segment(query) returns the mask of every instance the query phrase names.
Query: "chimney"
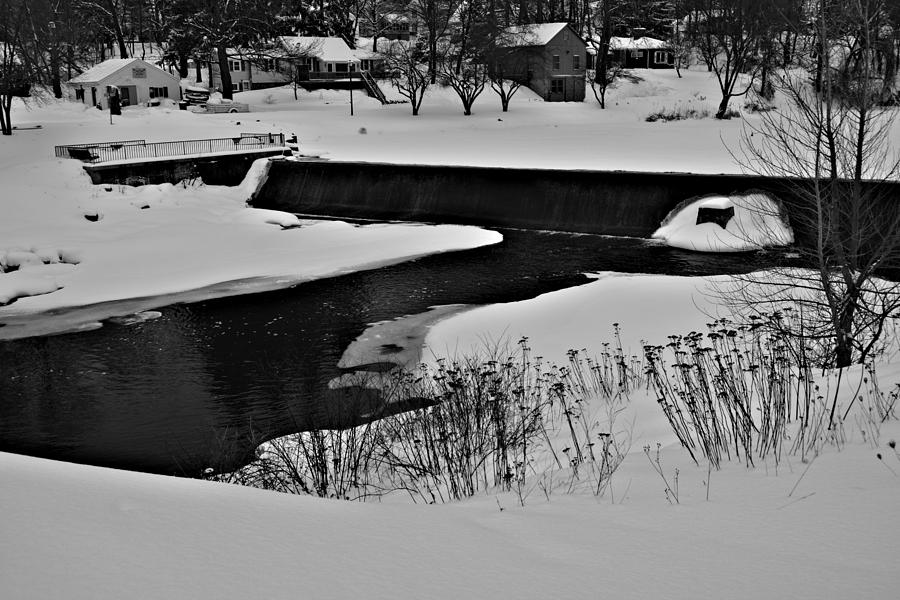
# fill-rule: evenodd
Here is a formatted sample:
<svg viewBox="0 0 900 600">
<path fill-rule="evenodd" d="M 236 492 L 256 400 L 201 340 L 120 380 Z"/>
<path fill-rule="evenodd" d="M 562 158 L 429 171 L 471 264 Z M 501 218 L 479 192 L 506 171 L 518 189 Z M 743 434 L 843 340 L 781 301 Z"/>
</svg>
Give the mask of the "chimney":
<svg viewBox="0 0 900 600">
<path fill-rule="evenodd" d="M 632 37 L 634 40 L 638 40 L 642 38 L 646 33 L 646 28 L 637 27 L 632 29 Z"/>
</svg>

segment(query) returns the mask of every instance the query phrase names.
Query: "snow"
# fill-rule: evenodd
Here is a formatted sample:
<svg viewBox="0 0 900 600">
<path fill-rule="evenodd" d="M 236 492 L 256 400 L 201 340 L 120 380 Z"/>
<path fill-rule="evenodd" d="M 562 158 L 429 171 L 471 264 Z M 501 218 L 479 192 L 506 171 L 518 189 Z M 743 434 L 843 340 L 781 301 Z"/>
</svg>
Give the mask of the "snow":
<svg viewBox="0 0 900 600">
<path fill-rule="evenodd" d="M 522 508 L 511 494 L 489 494 L 455 505 L 358 504 L 284 495 L 234 486 L 82 466 L 0 453 L 0 596 L 15 598 L 244 598 L 255 597 L 480 598 L 611 597 L 624 598 L 894 598 L 900 581 L 896 558 L 900 457 L 886 443 L 900 435 L 897 421 L 883 423 L 879 440 L 865 439 L 851 427 L 841 449 L 829 445 L 809 464 L 793 458 L 748 469 L 734 463 L 717 472 L 693 464 L 677 444 L 652 398 L 636 393 L 625 422 L 634 422 L 633 446 L 604 497 L 533 491 Z M 671 72 L 640 72 L 645 81 L 611 90 L 608 111 L 600 111 L 592 99 L 580 104 L 544 104 L 523 88 L 504 114 L 488 91 L 478 99 L 473 117 L 465 117 L 448 89 L 433 88 L 417 118 L 403 105 L 382 105 L 358 95 L 350 118 L 347 92 L 301 92 L 297 103 L 289 87 L 237 94 L 255 112 L 241 115 L 195 115 L 190 112 L 132 107 L 110 126 L 108 114 L 69 103 L 14 108 L 14 124 L 42 124 L 0 141 L 0 255 L 22 268 L 0 274 L 1 294 L 25 296 L 0 310 L 0 319 L 50 320 L 46 311 L 105 300 L 185 291 L 242 278 L 266 285 L 284 285 L 433 252 L 496 242 L 500 235 L 474 228 L 386 224 L 360 227 L 340 222 L 321 222 L 247 208 L 244 201 L 265 172 L 259 165 L 240 188 L 201 186 L 92 187 L 76 161 L 51 158 L 53 144 L 138 138 L 156 141 L 237 135 L 248 128 L 297 134 L 302 152 L 336 159 L 450 164 L 739 173 L 723 146 L 739 139 L 741 120 L 645 123 L 650 111 L 680 103 L 715 107 L 715 83 L 708 73 L 689 70 L 681 81 Z M 665 341 L 665 335 L 703 329 L 717 310 L 704 290 L 718 279 L 601 274 L 592 283 L 525 301 L 458 312 L 458 306 L 411 318 L 407 328 L 424 337 L 428 355 L 461 352 L 493 339 L 528 337 L 533 354 L 561 363 L 570 347 L 599 352 L 618 322 L 626 352 L 639 353 L 643 340 Z M 680 469 L 680 504 L 670 505 L 639 444 L 659 442 L 668 474 Z M 366 361 L 365 347 L 384 345 L 402 322 L 371 329 L 344 355 L 350 365 Z M 878 371 L 883 390 L 900 381 L 900 368 L 888 363 Z M 135 319 L 153 319 L 152 306 L 141 306 Z M 723 208 L 740 200 L 719 198 L 708 203 Z"/>
<path fill-rule="evenodd" d="M 68 81 L 71 84 L 79 84 L 101 82 L 110 76 L 129 65 L 137 61 L 144 63 L 141 59 L 133 58 L 113 58 L 98 64 Z"/>
<path fill-rule="evenodd" d="M 338 37 L 304 36 L 282 36 L 279 41 L 290 51 L 300 52 L 319 59 L 324 62 L 352 62 L 356 61 L 356 56 L 344 40 Z"/>
<path fill-rule="evenodd" d="M 747 251 L 769 247 L 790 245 L 794 241 L 793 232 L 779 203 L 763 193 L 750 193 L 728 196 L 713 196 L 701 198 L 672 211 L 652 237 L 663 241 L 672 247 L 705 252 L 724 252 Z M 716 222 L 698 222 L 698 214 L 701 209 L 711 209 L 715 211 L 733 210 L 733 215 L 724 226 Z"/>
<path fill-rule="evenodd" d="M 645 36 L 638 38 L 611 36 L 609 43 L 610 50 L 645 50 L 666 49 L 670 48 L 669 43 L 658 39 Z"/>
<path fill-rule="evenodd" d="M 504 46 L 509 47 L 542 46 L 547 44 L 567 26 L 567 23 L 543 23 L 539 24 L 531 24 L 507 27 L 503 32 L 508 36 L 504 41 Z"/>
</svg>

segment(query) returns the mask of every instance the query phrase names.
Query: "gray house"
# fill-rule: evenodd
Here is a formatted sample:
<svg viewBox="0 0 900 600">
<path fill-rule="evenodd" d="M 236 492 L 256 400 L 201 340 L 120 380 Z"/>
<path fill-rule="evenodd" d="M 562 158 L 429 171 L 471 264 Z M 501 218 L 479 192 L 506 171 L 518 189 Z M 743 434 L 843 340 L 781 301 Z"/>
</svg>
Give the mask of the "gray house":
<svg viewBox="0 0 900 600">
<path fill-rule="evenodd" d="M 579 34 L 566 23 L 547 23 L 510 27 L 505 30 L 498 44 L 499 50 L 494 67 L 505 78 L 517 81 L 529 87 L 547 101 L 583 101 L 585 96 L 586 44 Z"/>
</svg>

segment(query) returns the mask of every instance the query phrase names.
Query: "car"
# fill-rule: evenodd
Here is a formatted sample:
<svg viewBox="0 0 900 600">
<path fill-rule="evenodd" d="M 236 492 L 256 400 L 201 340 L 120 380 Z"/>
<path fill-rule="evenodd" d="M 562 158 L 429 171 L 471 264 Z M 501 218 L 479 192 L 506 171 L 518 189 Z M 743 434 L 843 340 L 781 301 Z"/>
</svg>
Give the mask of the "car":
<svg viewBox="0 0 900 600">
<path fill-rule="evenodd" d="M 249 112 L 249 106 L 248 104 L 225 99 L 214 101 L 210 101 L 206 103 L 206 113 L 230 113 Z"/>
<path fill-rule="evenodd" d="M 205 88 L 197 86 L 186 86 L 183 90 L 183 98 L 188 104 L 201 105 L 206 103 L 210 97 L 210 91 Z"/>
</svg>

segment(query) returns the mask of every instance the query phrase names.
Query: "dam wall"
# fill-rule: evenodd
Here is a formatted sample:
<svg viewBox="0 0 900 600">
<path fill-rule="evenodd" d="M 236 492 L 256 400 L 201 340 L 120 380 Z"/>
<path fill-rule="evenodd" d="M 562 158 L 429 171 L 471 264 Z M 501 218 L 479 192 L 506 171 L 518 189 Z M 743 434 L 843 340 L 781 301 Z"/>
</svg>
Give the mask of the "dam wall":
<svg viewBox="0 0 900 600">
<path fill-rule="evenodd" d="M 268 176 L 252 199 L 253 206 L 309 215 L 357 219 L 400 220 L 449 223 L 643 237 L 648 237 L 672 209 L 688 199 L 711 194 L 727 195 L 751 191 L 762 191 L 781 199 L 789 216 L 799 205 L 797 180 L 745 175 L 729 175 L 505 168 L 390 164 L 301 159 L 272 161 Z M 891 182 L 891 195 L 900 200 L 900 184 Z"/>
</svg>

